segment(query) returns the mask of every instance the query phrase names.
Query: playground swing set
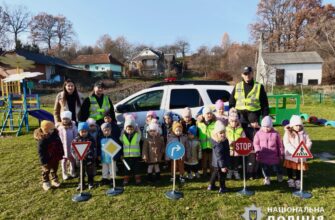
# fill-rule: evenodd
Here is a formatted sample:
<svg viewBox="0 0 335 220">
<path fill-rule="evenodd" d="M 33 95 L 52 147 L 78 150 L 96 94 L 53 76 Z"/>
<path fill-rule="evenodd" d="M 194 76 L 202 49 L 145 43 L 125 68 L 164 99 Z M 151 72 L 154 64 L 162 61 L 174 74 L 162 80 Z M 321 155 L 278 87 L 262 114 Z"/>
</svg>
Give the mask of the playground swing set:
<svg viewBox="0 0 335 220">
<path fill-rule="evenodd" d="M 27 133 L 30 129 L 29 122 L 29 115 L 30 115 L 38 119 L 38 121 L 45 120 L 53 121 L 53 116 L 48 112 L 44 110 L 40 109 L 40 99 L 38 94 L 27 94 L 27 82 L 26 78 L 34 77 L 42 73 L 28 73 L 22 73 L 11 75 L 5 79 L 1 80 L 1 87 L 2 95 L 0 98 L 1 128 L 0 132 L 0 136 L 4 134 L 11 134 L 15 133 L 17 137 L 22 133 L 22 129 L 25 127 Z"/>
</svg>

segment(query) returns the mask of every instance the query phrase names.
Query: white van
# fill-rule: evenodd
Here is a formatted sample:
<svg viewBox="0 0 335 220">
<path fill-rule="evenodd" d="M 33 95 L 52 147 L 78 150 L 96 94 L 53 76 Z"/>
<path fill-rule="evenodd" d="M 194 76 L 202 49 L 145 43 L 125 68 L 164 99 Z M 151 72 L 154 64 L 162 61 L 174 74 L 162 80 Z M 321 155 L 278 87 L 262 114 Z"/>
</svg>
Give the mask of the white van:
<svg viewBox="0 0 335 220">
<path fill-rule="evenodd" d="M 222 99 L 225 103 L 226 108 L 228 108 L 228 103 L 230 95 L 234 87 L 223 81 L 176 81 L 172 82 L 164 82 L 156 84 L 147 89 L 142 90 L 130 96 L 115 104 L 116 119 L 121 127 L 124 121 L 123 113 L 136 113 L 136 120 L 141 129 L 142 129 L 145 123 L 146 115 L 149 110 L 155 111 L 161 123 L 165 112 L 170 111 L 176 114 L 181 115 L 183 108 L 187 107 L 191 108 L 193 117 L 195 117 L 202 107 L 213 104 L 219 99 Z"/>
</svg>

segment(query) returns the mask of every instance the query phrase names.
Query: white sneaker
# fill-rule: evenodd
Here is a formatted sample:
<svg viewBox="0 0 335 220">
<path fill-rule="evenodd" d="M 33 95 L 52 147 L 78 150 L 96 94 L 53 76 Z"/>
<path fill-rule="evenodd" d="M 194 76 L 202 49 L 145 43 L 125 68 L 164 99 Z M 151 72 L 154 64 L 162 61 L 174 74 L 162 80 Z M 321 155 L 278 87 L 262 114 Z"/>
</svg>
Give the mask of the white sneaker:
<svg viewBox="0 0 335 220">
<path fill-rule="evenodd" d="M 53 180 L 51 183 L 51 185 L 57 188 L 60 186 L 60 182 L 59 184 L 58 180 Z"/>
<path fill-rule="evenodd" d="M 200 178 L 200 174 L 197 172 L 196 171 L 195 176 L 198 180 Z"/>
<path fill-rule="evenodd" d="M 265 177 L 264 180 L 264 185 L 270 185 L 270 178 L 269 177 Z"/>
<path fill-rule="evenodd" d="M 62 174 L 62 179 L 64 180 L 68 180 L 69 178 L 69 176 L 65 173 Z"/>
<path fill-rule="evenodd" d="M 283 182 L 283 176 L 281 175 L 277 175 L 277 180 L 279 183 Z"/>
<path fill-rule="evenodd" d="M 300 180 L 296 180 L 295 183 L 295 185 L 296 189 L 300 189 L 301 185 L 301 181 Z"/>
<path fill-rule="evenodd" d="M 296 187 L 295 186 L 295 181 L 293 179 L 289 179 L 287 182 L 289 187 L 292 188 Z"/>
<path fill-rule="evenodd" d="M 45 191 L 48 191 L 51 187 L 51 186 L 50 182 L 43 182 L 42 187 Z"/>
<path fill-rule="evenodd" d="M 234 171 L 233 174 L 234 174 L 234 178 L 237 180 L 240 180 L 241 178 L 239 173 L 237 172 L 239 171 Z"/>
<path fill-rule="evenodd" d="M 192 173 L 189 173 L 188 175 L 188 179 L 191 179 L 189 180 L 193 179 L 193 177 Z"/>
<path fill-rule="evenodd" d="M 233 171 L 231 170 L 229 170 L 226 176 L 227 179 L 232 179 L 232 177 Z"/>
</svg>

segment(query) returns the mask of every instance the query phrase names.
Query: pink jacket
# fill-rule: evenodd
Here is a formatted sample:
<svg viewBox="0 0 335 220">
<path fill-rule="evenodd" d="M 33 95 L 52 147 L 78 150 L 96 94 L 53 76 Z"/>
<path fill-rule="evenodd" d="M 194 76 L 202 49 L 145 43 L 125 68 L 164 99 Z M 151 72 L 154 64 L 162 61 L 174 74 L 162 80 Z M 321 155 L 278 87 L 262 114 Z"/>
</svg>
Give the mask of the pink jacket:
<svg viewBox="0 0 335 220">
<path fill-rule="evenodd" d="M 299 145 L 301 141 L 304 141 L 308 149 L 311 149 L 312 143 L 308 135 L 304 130 L 297 133 L 297 132 L 291 130 L 287 127 L 286 126 L 283 140 L 285 151 L 285 159 L 291 161 L 298 163 L 300 160 L 296 158 L 292 158 L 292 156 L 295 151 Z M 305 161 L 306 161 L 306 159 L 302 160 Z"/>
<path fill-rule="evenodd" d="M 280 136 L 278 132 L 272 129 L 270 132 L 266 132 L 261 129 L 255 135 L 253 143 L 256 154 L 256 159 L 261 163 L 267 164 L 270 165 L 274 165 L 279 163 L 281 158 L 284 156 L 284 149 Z"/>
<path fill-rule="evenodd" d="M 72 121 L 72 126 L 68 127 L 61 125 L 57 128 L 59 132 L 59 136 L 62 142 L 63 146 L 64 154 L 64 158 L 67 158 L 72 157 L 71 149 L 71 145 L 72 141 L 77 135 L 77 128 L 74 121 Z"/>
</svg>

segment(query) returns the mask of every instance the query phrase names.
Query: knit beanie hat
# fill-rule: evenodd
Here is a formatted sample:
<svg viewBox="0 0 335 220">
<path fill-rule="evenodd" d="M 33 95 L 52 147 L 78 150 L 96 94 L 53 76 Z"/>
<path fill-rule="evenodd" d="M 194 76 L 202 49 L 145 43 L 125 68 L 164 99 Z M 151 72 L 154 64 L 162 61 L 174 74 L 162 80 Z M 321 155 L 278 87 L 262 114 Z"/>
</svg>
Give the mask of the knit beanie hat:
<svg viewBox="0 0 335 220">
<path fill-rule="evenodd" d="M 44 134 L 45 133 L 49 133 L 47 132 L 51 129 L 54 129 L 55 127 L 54 123 L 50 121 L 44 120 L 41 122 L 41 128 Z"/>
<path fill-rule="evenodd" d="M 300 116 L 296 115 L 292 115 L 290 120 L 290 124 L 289 124 L 290 126 L 303 125 L 303 123 Z"/>
<path fill-rule="evenodd" d="M 135 127 L 135 121 L 132 117 L 128 117 L 125 119 L 124 128 L 125 129 L 127 128 L 125 127 L 132 126 L 134 129 Z"/>
<path fill-rule="evenodd" d="M 111 117 L 111 115 L 110 111 L 106 111 L 104 114 L 104 117 Z"/>
<path fill-rule="evenodd" d="M 191 117 L 192 117 L 191 109 L 189 107 L 185 107 L 182 111 L 181 115 L 183 116 L 181 117 L 188 117 L 186 116 Z"/>
<path fill-rule="evenodd" d="M 89 129 L 89 124 L 86 122 L 80 122 L 78 125 L 78 132 L 82 131 L 80 130 L 84 130 L 88 131 Z"/>
<path fill-rule="evenodd" d="M 237 110 L 235 108 L 231 108 L 229 111 L 229 113 L 228 120 L 231 121 L 239 121 Z"/>
<path fill-rule="evenodd" d="M 266 116 L 262 119 L 261 126 L 263 127 L 267 127 L 272 128 L 273 126 L 272 118 L 270 116 Z"/>
<path fill-rule="evenodd" d="M 159 127 L 157 123 L 151 122 L 147 128 L 147 131 L 154 130 L 157 132 L 159 132 Z"/>
<path fill-rule="evenodd" d="M 101 130 L 105 129 L 106 128 L 112 129 L 111 128 L 111 124 L 109 123 L 103 123 L 101 126 Z"/>
<path fill-rule="evenodd" d="M 92 125 L 96 125 L 96 121 L 92 118 L 89 118 L 85 121 L 87 122 L 89 126 Z"/>
<path fill-rule="evenodd" d="M 214 126 L 213 133 L 213 134 L 217 134 L 218 133 L 226 130 L 225 126 L 224 125 L 221 121 L 217 120 L 219 121 L 216 121 Z"/>
<path fill-rule="evenodd" d="M 183 129 L 183 127 L 181 123 L 176 121 L 174 123 L 173 121 L 172 130 L 174 133 L 175 131 L 178 127 L 182 129 Z"/>
<path fill-rule="evenodd" d="M 153 110 L 149 111 L 148 111 L 146 116 L 149 117 L 147 116 L 152 116 L 154 118 L 158 117 L 157 116 L 155 112 L 156 111 L 151 111 Z"/>
<path fill-rule="evenodd" d="M 72 118 L 72 112 L 70 111 L 65 111 L 61 112 L 61 113 L 60 117 L 61 115 L 61 119 L 62 119 L 66 118 L 71 120 Z"/>
<path fill-rule="evenodd" d="M 188 132 L 189 133 L 190 133 L 195 136 L 197 135 L 197 127 L 194 125 L 193 125 L 189 127 Z"/>
<path fill-rule="evenodd" d="M 218 99 L 215 104 L 215 109 L 218 110 L 224 108 L 224 102 L 220 99 Z"/>
<path fill-rule="evenodd" d="M 203 116 L 204 115 L 208 113 L 212 113 L 212 111 L 210 107 L 211 106 L 205 106 L 202 111 Z"/>
</svg>

